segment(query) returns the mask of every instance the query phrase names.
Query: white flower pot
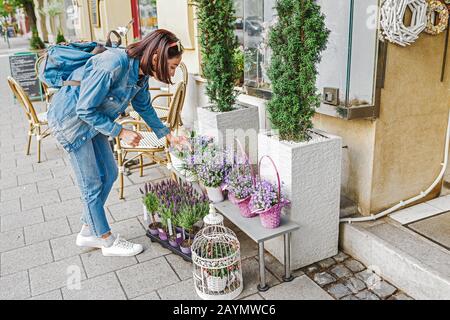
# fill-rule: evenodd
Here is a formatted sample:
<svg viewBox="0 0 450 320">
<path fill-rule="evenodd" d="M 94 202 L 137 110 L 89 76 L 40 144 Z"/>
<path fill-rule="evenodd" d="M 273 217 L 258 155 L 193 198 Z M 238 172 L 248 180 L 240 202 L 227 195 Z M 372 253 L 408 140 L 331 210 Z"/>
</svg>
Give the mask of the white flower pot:
<svg viewBox="0 0 450 320">
<path fill-rule="evenodd" d="M 198 182 L 198 178 L 195 174 L 190 171 L 186 170 L 185 173 L 186 180 L 189 182 Z"/>
<path fill-rule="evenodd" d="M 342 143 L 339 137 L 315 130 L 319 135 L 315 135 L 309 142 L 295 143 L 280 141 L 275 137 L 271 137 L 266 134 L 261 133 L 258 138 L 258 150 L 259 156 L 268 155 L 274 160 L 280 175 L 280 179 L 284 183 L 282 190 L 291 202 L 290 208 L 283 209 L 290 219 L 299 225 L 300 229 L 292 233 L 291 246 L 291 266 L 293 270 L 303 267 L 332 256 L 338 253 L 339 216 L 340 204 Z M 265 248 L 283 264 L 283 238 L 266 241 Z M 262 161 L 261 170 L 261 177 L 276 182 L 276 175 L 271 163 L 267 159 Z"/>
<path fill-rule="evenodd" d="M 222 191 L 220 187 L 213 188 L 209 187 L 205 187 L 207 192 L 208 197 L 212 203 L 218 203 L 224 201 L 224 196 Z"/>
<path fill-rule="evenodd" d="M 170 153 L 171 162 L 174 169 L 180 172 L 184 171 L 183 167 L 184 165 L 184 161 L 177 157 L 172 153 Z"/>
<path fill-rule="evenodd" d="M 214 112 L 207 108 L 197 108 L 198 118 L 198 129 L 200 134 L 208 136 L 214 137 L 218 145 L 222 147 L 226 146 L 230 149 L 234 146 L 235 148 L 235 139 L 237 138 L 245 149 L 253 164 L 257 162 L 257 142 L 259 130 L 259 111 L 258 107 L 252 106 L 246 107 L 240 106 L 236 106 L 236 109 L 228 112 Z M 246 136 L 248 139 L 248 143 L 246 143 Z"/>
<path fill-rule="evenodd" d="M 224 278 L 213 276 L 208 276 L 206 280 L 207 280 L 207 285 L 209 290 L 212 291 L 216 292 L 220 292 L 224 291 L 227 285 L 228 280 L 225 276 Z"/>
</svg>

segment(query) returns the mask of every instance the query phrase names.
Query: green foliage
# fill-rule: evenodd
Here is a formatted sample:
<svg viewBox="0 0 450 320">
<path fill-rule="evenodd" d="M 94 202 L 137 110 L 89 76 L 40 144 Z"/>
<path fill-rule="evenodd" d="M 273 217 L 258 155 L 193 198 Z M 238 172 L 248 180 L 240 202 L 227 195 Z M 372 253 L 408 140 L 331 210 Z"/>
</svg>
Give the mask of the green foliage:
<svg viewBox="0 0 450 320">
<path fill-rule="evenodd" d="M 235 65 L 235 74 L 234 79 L 236 84 L 238 85 L 242 85 L 244 76 L 244 75 L 245 55 L 242 49 L 238 48 L 235 51 L 234 55 Z"/>
<path fill-rule="evenodd" d="M 175 214 L 172 209 L 171 207 L 167 207 L 161 206 L 159 211 L 161 219 L 161 224 L 164 230 L 168 231 L 168 222 L 169 218 L 171 220 L 172 228 L 174 227 L 174 223 Z"/>
<path fill-rule="evenodd" d="M 155 213 L 158 209 L 160 204 L 158 197 L 153 193 L 149 193 L 145 195 L 143 199 L 143 202 L 148 212 L 151 214 L 153 223 L 156 223 L 155 217 Z"/>
<path fill-rule="evenodd" d="M 67 42 L 61 30 L 60 29 L 57 35 L 56 42 L 57 44 L 62 43 L 63 43 Z"/>
<path fill-rule="evenodd" d="M 27 5 L 33 4 L 33 0 L 0 0 L 0 16 L 8 17 L 16 8 L 20 8 L 24 7 L 25 4 L 29 4 Z"/>
<path fill-rule="evenodd" d="M 30 40 L 30 48 L 35 50 L 44 49 L 45 49 L 45 45 L 41 39 L 38 34 L 37 28 L 35 26 L 32 31 L 32 36 Z"/>
<path fill-rule="evenodd" d="M 188 206 L 184 206 L 176 217 L 176 225 L 183 228 L 191 234 L 193 233 L 194 226 L 197 222 L 205 217 L 208 213 L 209 207 L 208 203 L 198 203 L 192 207 Z M 191 238 L 188 238 L 188 243 L 191 244 Z"/>
<path fill-rule="evenodd" d="M 209 241 L 203 245 L 197 253 L 200 257 L 210 259 L 221 259 L 226 258 L 232 256 L 236 253 L 238 246 L 237 244 L 232 242 L 227 244 L 211 241 Z M 207 273 L 211 276 L 223 278 L 225 277 L 229 277 L 231 273 L 239 269 L 238 264 L 235 264 L 227 267 L 217 268 L 212 268 L 207 270 Z"/>
<path fill-rule="evenodd" d="M 64 12 L 64 5 L 63 1 L 59 0 L 52 0 L 45 4 L 44 7 L 40 8 L 39 11 L 42 15 L 47 15 L 52 18 L 55 17 Z"/>
<path fill-rule="evenodd" d="M 1 0 L 0 2 L 0 6 L 8 5 L 14 7 L 12 8 L 17 8 L 22 7 L 27 4 L 32 4 L 33 2 L 33 0 Z"/>
<path fill-rule="evenodd" d="M 271 28 L 269 36 L 269 45 L 273 52 L 268 75 L 272 83 L 273 96 L 268 105 L 271 120 L 275 128 L 279 130 L 280 138 L 284 140 L 303 141 L 309 139 L 308 130 L 312 128 L 312 118 L 316 109 L 320 104 L 320 97 L 317 93 L 316 84 L 317 72 L 317 64 L 321 58 L 321 52 L 326 48 L 329 32 L 325 25 L 325 18 L 315 0 L 278 0 L 276 7 L 279 21 Z"/>
<path fill-rule="evenodd" d="M 235 13 L 233 0 L 192 0 L 197 7 L 198 26 L 200 34 L 200 42 L 201 46 L 203 75 L 208 80 L 207 84 L 206 91 L 215 111 L 224 112 L 232 110 L 236 97 L 234 90 L 236 64 L 235 57 L 235 51 L 237 47 L 237 42 L 235 38 L 234 31 Z"/>
</svg>

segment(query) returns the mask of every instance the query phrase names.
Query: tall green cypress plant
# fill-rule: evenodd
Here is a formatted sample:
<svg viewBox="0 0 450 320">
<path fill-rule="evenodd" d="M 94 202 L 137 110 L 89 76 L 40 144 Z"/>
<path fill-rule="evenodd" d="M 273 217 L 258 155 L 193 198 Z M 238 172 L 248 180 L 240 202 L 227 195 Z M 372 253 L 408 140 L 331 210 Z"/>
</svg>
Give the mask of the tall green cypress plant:
<svg viewBox="0 0 450 320">
<path fill-rule="evenodd" d="M 233 0 L 192 0 L 197 8 L 197 13 L 199 33 L 202 57 L 202 66 L 203 74 L 207 81 L 206 92 L 212 104 L 215 111 L 224 112 L 232 110 L 236 96 L 234 91 L 235 75 L 235 51 L 238 45 L 234 33 L 235 12 Z"/>
<path fill-rule="evenodd" d="M 309 140 L 308 130 L 312 128 L 312 118 L 316 109 L 320 104 L 320 97 L 317 93 L 316 80 L 318 71 L 317 65 L 321 58 L 322 51 L 326 48 L 329 32 L 325 25 L 325 18 L 315 0 L 278 0 L 276 7 L 278 18 L 277 22 L 270 31 L 269 38 L 269 45 L 273 51 L 269 71 L 269 77 L 272 83 L 273 96 L 268 105 L 271 120 L 275 128 L 279 130 L 280 138 L 284 140 L 299 141 Z"/>
</svg>

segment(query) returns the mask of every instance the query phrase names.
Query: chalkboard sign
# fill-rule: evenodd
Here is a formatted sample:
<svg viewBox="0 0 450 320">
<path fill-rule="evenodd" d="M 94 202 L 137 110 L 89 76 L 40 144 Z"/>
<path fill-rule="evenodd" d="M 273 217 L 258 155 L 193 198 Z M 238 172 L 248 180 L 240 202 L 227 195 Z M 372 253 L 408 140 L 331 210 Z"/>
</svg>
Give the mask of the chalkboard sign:
<svg viewBox="0 0 450 320">
<path fill-rule="evenodd" d="M 41 85 L 39 79 L 36 74 L 35 69 L 35 64 L 38 56 L 34 53 L 28 52 L 23 53 L 18 53 L 9 57 L 11 76 L 22 86 L 24 90 L 28 95 L 31 100 L 38 99 L 42 99 L 42 90 Z"/>
<path fill-rule="evenodd" d="M 91 24 L 95 27 L 100 27 L 100 23 L 99 6 L 99 1 L 97 0 L 89 0 L 89 7 L 91 18 Z"/>
</svg>

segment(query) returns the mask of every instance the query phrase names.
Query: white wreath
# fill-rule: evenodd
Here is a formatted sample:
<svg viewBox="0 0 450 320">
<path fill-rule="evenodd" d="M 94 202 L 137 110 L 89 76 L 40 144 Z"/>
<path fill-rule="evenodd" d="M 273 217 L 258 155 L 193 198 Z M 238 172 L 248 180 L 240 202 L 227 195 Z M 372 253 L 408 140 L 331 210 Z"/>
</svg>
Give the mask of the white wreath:
<svg viewBox="0 0 450 320">
<path fill-rule="evenodd" d="M 382 5 L 381 10 L 381 19 L 380 23 L 383 30 L 383 34 L 386 39 L 401 46 L 405 46 L 415 42 L 418 38 L 420 33 L 425 29 L 427 22 L 427 2 L 424 0 L 385 0 Z M 407 27 L 404 23 L 404 19 L 407 7 L 412 11 L 411 25 Z"/>
<path fill-rule="evenodd" d="M 428 7 L 427 12 L 427 25 L 425 29 L 425 32 L 432 35 L 436 35 L 441 33 L 447 29 L 449 17 L 449 12 L 446 5 L 439 1 L 435 0 L 431 0 Z M 435 16 L 438 15 L 438 22 L 435 26 Z"/>
</svg>

